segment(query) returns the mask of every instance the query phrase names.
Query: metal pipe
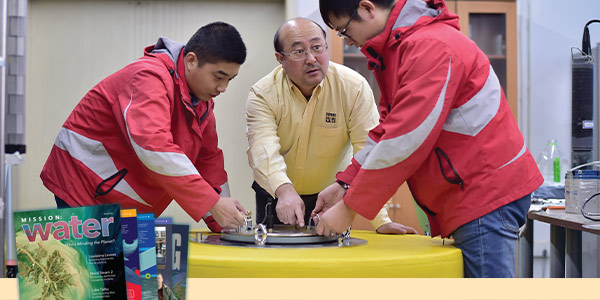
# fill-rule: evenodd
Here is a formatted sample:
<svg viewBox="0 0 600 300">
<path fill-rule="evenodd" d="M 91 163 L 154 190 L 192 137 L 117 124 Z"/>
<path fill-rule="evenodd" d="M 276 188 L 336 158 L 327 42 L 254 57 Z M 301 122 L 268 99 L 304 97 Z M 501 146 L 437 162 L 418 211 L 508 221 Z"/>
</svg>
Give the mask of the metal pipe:
<svg viewBox="0 0 600 300">
<path fill-rule="evenodd" d="M 11 182 L 12 174 L 12 165 L 11 158 L 18 157 L 17 159 L 22 159 L 18 153 L 16 154 L 8 154 L 5 160 L 5 167 L 6 171 L 5 174 L 6 178 L 5 183 L 5 200 L 6 206 L 5 208 L 7 212 L 6 217 L 6 247 L 5 245 L 6 252 L 5 256 L 6 270 L 5 274 L 7 278 L 16 278 L 17 274 L 17 263 L 16 244 L 14 226 L 14 218 L 13 218 Z"/>
<path fill-rule="evenodd" d="M 6 95 L 6 53 L 7 31 L 8 22 L 7 17 L 7 0 L 2 0 L 2 24 L 0 55 L 0 219 L 0 239 L 1 243 L 0 256 L 0 278 L 5 278 L 5 257 L 4 253 L 5 245 L 5 218 L 6 214 L 11 213 L 6 210 L 5 200 L 5 117 Z"/>
<path fill-rule="evenodd" d="M 26 40 L 27 0 L 12 0 L 3 2 L 4 11 L 3 44 L 3 52 L 4 62 L 2 102 L 0 106 L 2 119 L 1 126 L 2 139 L 0 150 L 0 156 L 2 160 L 2 170 L 7 169 L 6 173 L 0 172 L 4 176 L 0 182 L 4 206 L 4 215 L 5 219 L 3 224 L 4 244 L 5 253 L 2 261 L 6 271 L 1 272 L 3 276 L 12 277 L 16 276 L 16 264 L 15 241 L 12 218 L 12 200 L 10 190 L 10 167 L 22 163 L 21 154 L 25 153 L 25 84 L 26 68 L 25 64 L 26 48 Z"/>
</svg>

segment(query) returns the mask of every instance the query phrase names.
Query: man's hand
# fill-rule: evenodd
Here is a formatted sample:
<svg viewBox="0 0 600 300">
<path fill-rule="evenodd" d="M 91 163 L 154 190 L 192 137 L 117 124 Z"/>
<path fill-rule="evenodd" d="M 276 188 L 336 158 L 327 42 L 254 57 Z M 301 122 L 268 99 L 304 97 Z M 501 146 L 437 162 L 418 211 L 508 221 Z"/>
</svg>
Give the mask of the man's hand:
<svg viewBox="0 0 600 300">
<path fill-rule="evenodd" d="M 227 197 L 221 197 L 215 204 L 210 211 L 212 215 L 219 225 L 224 228 L 229 228 L 234 229 L 239 226 L 244 225 L 245 222 L 243 214 L 245 210 L 241 204 L 236 199 Z"/>
<path fill-rule="evenodd" d="M 320 216 L 320 219 L 317 226 L 316 233 L 320 235 L 327 236 L 332 236 L 340 234 L 346 231 L 350 226 L 356 214 L 351 208 L 347 207 L 343 201 L 340 201 Z"/>
<path fill-rule="evenodd" d="M 304 220 L 305 206 L 304 202 L 299 195 L 295 190 L 292 184 L 286 183 L 278 187 L 275 193 L 278 199 L 277 201 L 276 210 L 277 216 L 280 221 L 285 224 L 297 225 L 303 228 L 304 224 Z"/>
<path fill-rule="evenodd" d="M 382 225 L 376 229 L 376 232 L 380 234 L 418 234 L 418 233 L 414 228 L 400 224 L 400 223 L 391 222 Z"/>
<path fill-rule="evenodd" d="M 343 199 L 346 191 L 339 183 L 334 183 L 322 190 L 318 195 L 317 201 L 314 209 L 311 214 L 311 216 L 315 216 L 317 214 L 321 214 L 325 212 Z"/>
</svg>

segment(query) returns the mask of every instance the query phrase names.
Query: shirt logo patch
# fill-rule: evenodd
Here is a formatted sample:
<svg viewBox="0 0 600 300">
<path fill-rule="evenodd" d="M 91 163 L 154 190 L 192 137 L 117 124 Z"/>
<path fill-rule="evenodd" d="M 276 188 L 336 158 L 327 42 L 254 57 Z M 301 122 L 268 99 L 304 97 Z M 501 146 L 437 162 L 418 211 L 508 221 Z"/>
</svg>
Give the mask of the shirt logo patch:
<svg viewBox="0 0 600 300">
<path fill-rule="evenodd" d="M 325 122 L 328 123 L 336 123 L 336 113 L 332 113 L 326 112 Z"/>
</svg>

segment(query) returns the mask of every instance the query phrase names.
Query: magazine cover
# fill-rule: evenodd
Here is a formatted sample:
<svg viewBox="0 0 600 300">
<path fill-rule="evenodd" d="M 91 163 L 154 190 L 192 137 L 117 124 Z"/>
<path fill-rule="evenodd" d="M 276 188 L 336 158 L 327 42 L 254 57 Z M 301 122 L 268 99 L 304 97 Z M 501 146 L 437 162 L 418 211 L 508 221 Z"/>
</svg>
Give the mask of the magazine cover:
<svg viewBox="0 0 600 300">
<path fill-rule="evenodd" d="M 187 268 L 188 254 L 189 225 L 173 224 L 172 227 L 172 247 L 173 251 L 172 270 L 172 282 L 173 294 L 175 299 L 184 300 L 186 293 Z"/>
<path fill-rule="evenodd" d="M 20 299 L 120 299 L 126 299 L 126 285 L 124 271 L 123 248 L 121 230 L 120 208 L 118 204 L 18 212 L 14 213 L 15 234 L 19 275 Z"/>
<path fill-rule="evenodd" d="M 137 217 L 137 213 L 136 209 L 126 209 L 121 211 L 121 223 L 123 244 L 124 260 L 127 295 L 127 300 L 141 300 L 141 290 L 140 267 L 139 261 L 138 238 Z"/>
<path fill-rule="evenodd" d="M 168 288 L 172 289 L 172 243 L 171 245 L 172 237 L 172 218 L 156 218 L 155 221 L 156 254 L 157 266 L 157 274 L 162 274 L 162 284 L 167 286 Z M 160 282 L 158 288 L 161 289 Z"/>
<path fill-rule="evenodd" d="M 154 215 L 152 214 L 137 214 L 138 228 L 138 237 L 139 257 L 142 300 L 158 300 L 158 296 L 157 292 L 158 288 L 157 280 L 156 265 L 155 236 Z"/>
</svg>

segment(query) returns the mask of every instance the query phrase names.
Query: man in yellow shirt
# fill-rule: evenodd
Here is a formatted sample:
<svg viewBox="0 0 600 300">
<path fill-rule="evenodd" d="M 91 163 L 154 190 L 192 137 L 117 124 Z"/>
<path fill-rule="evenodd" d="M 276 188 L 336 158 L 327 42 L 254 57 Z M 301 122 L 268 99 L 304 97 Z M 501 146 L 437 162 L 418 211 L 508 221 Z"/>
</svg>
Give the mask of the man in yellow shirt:
<svg viewBox="0 0 600 300">
<path fill-rule="evenodd" d="M 320 25 L 308 19 L 298 18 L 286 22 L 278 29 L 274 39 L 275 55 L 280 65 L 251 87 L 247 104 L 247 132 L 249 143 L 248 156 L 255 180 L 252 187 L 256 192 L 256 222 L 265 222 L 269 203 L 275 206 L 276 215 L 275 222 L 303 226 L 307 223 L 315 206 L 318 193 L 334 181 L 336 173 L 344 169 L 349 163 L 352 155 L 364 147 L 368 131 L 378 124 L 378 114 L 371 89 L 365 79 L 358 73 L 346 67 L 329 61 L 325 32 Z M 371 223 L 379 233 L 417 233 L 414 229 L 391 221 L 384 207 Z"/>
</svg>

